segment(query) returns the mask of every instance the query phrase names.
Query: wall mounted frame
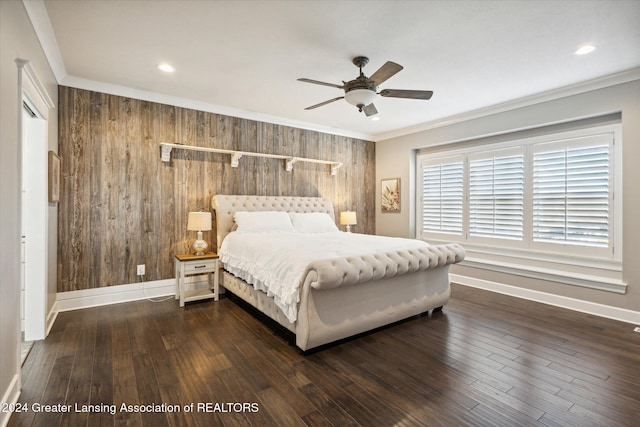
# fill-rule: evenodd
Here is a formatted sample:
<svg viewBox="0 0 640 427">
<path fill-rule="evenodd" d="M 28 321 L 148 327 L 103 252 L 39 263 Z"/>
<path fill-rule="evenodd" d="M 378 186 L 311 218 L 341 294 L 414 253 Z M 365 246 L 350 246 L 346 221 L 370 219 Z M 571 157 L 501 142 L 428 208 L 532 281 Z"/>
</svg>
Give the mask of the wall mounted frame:
<svg viewBox="0 0 640 427">
<path fill-rule="evenodd" d="M 387 178 L 381 180 L 381 213 L 399 213 L 401 208 L 400 199 L 401 195 L 400 178 Z"/>
</svg>

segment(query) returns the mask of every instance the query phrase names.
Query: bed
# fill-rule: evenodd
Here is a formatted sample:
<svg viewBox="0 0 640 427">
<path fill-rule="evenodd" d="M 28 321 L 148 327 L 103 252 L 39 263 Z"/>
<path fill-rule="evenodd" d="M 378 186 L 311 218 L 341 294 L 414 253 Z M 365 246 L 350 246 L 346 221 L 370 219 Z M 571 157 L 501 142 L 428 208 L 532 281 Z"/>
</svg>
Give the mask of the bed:
<svg viewBox="0 0 640 427">
<path fill-rule="evenodd" d="M 215 214 L 217 246 L 223 267 L 221 282 L 223 287 L 293 333 L 297 347 L 305 351 L 433 310 L 441 310 L 450 297 L 449 265 L 464 260 L 464 249 L 458 244 L 429 245 L 414 239 L 394 239 L 388 249 L 373 248 L 368 239 L 362 242 L 364 249 L 357 253 L 343 247 L 342 239 L 351 233 L 337 232 L 327 233 L 325 242 L 316 244 L 332 249 L 330 254 L 303 261 L 293 256 L 294 250 L 287 255 L 283 246 L 277 246 L 297 234 L 308 240 L 321 233 L 303 233 L 294 227 L 293 232 L 276 228 L 261 236 L 268 247 L 260 248 L 257 241 L 242 240 L 246 225 L 265 215 L 281 220 L 283 215 L 309 214 L 295 217 L 317 226 L 319 217 L 328 216 L 335 227 L 334 208 L 329 200 L 314 197 L 216 195 L 211 199 Z M 300 281 L 294 284 L 293 309 L 284 310 L 278 296 L 260 289 L 262 285 L 259 279 L 241 271 L 241 266 L 233 265 L 236 259 L 251 251 L 274 256 L 282 253 L 293 261 L 279 266 L 282 271 L 296 270 L 295 277 Z M 353 234 L 355 240 L 377 237 Z M 268 262 L 277 265 L 284 261 L 268 257 Z M 232 246 L 241 251 L 234 257 L 229 251 Z M 238 227 L 237 218 L 242 218 L 242 229 Z M 408 246 L 397 246 L 403 240 Z M 253 273 L 258 274 L 261 268 L 256 268 Z M 279 279 L 286 283 L 286 275 Z M 299 254 L 310 252 L 299 250 Z"/>
</svg>

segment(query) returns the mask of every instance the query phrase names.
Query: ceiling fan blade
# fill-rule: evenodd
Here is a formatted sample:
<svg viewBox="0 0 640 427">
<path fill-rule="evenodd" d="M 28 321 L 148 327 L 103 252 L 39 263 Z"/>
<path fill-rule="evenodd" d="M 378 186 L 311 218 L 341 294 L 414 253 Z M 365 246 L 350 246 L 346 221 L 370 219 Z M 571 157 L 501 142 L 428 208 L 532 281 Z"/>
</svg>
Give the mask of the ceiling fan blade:
<svg viewBox="0 0 640 427">
<path fill-rule="evenodd" d="M 433 96 L 433 91 L 411 90 L 403 90 L 387 89 L 383 89 L 379 94 L 384 97 L 404 98 L 424 100 L 428 100 Z"/>
<path fill-rule="evenodd" d="M 342 89 L 345 87 L 342 85 L 338 85 L 330 83 L 323 82 L 315 80 L 304 78 L 299 78 L 298 81 L 315 84 L 322 85 Z"/>
<path fill-rule="evenodd" d="M 387 61 L 384 65 L 377 70 L 369 79 L 374 81 L 376 85 L 379 85 L 403 69 L 404 68 L 400 65 L 391 61 Z"/>
<path fill-rule="evenodd" d="M 345 98 L 343 97 L 338 97 L 333 99 L 332 99 L 316 104 L 309 107 L 305 108 L 305 110 L 309 110 L 317 108 L 336 101 Z"/>
<path fill-rule="evenodd" d="M 369 117 L 374 115 L 378 113 L 377 109 L 376 108 L 373 103 L 371 103 L 363 108 L 363 110 L 366 116 Z"/>
</svg>

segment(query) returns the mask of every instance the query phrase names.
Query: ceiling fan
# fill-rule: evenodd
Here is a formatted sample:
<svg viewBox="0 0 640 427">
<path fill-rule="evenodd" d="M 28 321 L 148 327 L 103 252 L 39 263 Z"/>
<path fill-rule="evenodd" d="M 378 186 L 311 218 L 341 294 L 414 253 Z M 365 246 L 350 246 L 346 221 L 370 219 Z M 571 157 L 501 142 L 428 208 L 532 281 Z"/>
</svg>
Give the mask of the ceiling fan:
<svg viewBox="0 0 640 427">
<path fill-rule="evenodd" d="M 371 77 L 367 77 L 363 74 L 362 69 L 369 61 L 368 57 L 359 56 L 354 58 L 352 62 L 360 69 L 360 75 L 355 79 L 345 82 L 341 85 L 333 84 L 305 78 L 299 78 L 298 81 L 333 87 L 344 90 L 344 96 L 334 98 L 305 108 L 305 110 L 310 110 L 323 106 L 341 99 L 345 99 L 348 103 L 357 107 L 360 113 L 364 111 L 366 116 L 372 116 L 378 113 L 373 101 L 378 94 L 384 97 L 403 98 L 424 100 L 428 100 L 433 96 L 433 91 L 387 89 L 377 92 L 379 85 L 403 69 L 402 65 L 388 61 L 375 72 Z"/>
</svg>

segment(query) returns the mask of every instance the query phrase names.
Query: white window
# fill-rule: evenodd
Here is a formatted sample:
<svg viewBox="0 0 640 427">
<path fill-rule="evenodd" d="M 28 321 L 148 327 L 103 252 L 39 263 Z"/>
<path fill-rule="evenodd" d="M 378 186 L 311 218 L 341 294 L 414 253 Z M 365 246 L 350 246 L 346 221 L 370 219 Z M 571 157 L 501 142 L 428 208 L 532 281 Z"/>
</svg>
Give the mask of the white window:
<svg viewBox="0 0 640 427">
<path fill-rule="evenodd" d="M 469 160 L 469 236 L 490 237 L 519 240 L 523 239 L 524 215 L 523 207 L 524 195 L 524 156 L 521 148 L 496 152 L 482 153 L 471 155 Z"/>
<path fill-rule="evenodd" d="M 514 248 L 524 254 L 531 252 L 614 260 L 616 236 L 621 236 L 621 221 L 615 222 L 614 194 L 621 178 L 615 176 L 615 158 L 614 143 L 620 132 L 620 125 L 603 126 L 505 142 L 430 154 L 425 153 L 418 155 L 418 237 L 428 240 L 456 241 L 477 247 Z"/>
<path fill-rule="evenodd" d="M 448 158 L 435 162 L 425 161 L 422 167 L 423 193 L 421 198 L 425 201 L 422 205 L 422 229 L 427 232 L 462 235 L 463 217 L 463 165 L 462 158 Z"/>
<path fill-rule="evenodd" d="M 556 143 L 535 145 L 533 152 L 533 241 L 538 242 L 556 243 L 591 247 L 608 248 L 610 240 L 611 203 L 610 178 L 610 145 L 606 134 Z"/>
</svg>

